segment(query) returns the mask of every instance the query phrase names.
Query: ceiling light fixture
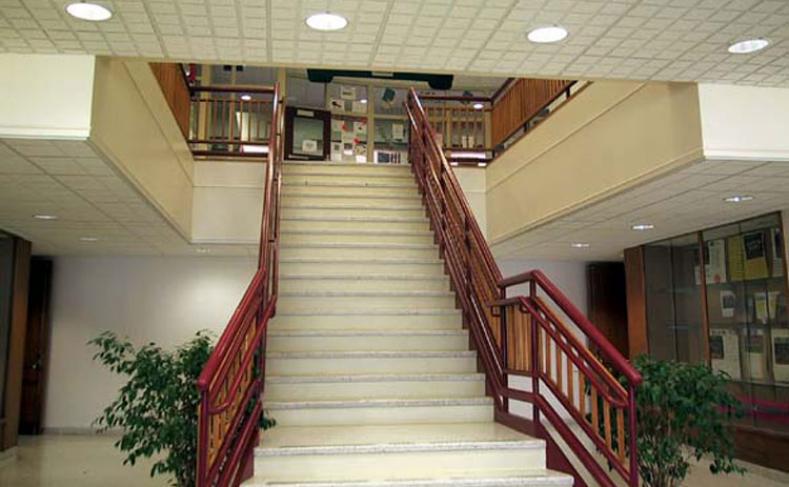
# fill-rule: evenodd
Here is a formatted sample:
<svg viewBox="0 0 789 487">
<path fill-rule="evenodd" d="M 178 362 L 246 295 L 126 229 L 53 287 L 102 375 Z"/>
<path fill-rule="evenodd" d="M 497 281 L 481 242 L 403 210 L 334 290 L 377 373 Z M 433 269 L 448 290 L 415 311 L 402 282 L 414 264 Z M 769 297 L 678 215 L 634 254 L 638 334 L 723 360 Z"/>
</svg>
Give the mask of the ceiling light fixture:
<svg viewBox="0 0 789 487">
<path fill-rule="evenodd" d="M 551 43 L 555 43 L 564 40 L 568 35 L 568 31 L 563 27 L 556 25 L 551 26 L 547 26 L 536 28 L 529 32 L 527 36 L 528 40 L 534 43 L 542 44 Z"/>
<path fill-rule="evenodd" d="M 460 166 L 459 165 L 459 163 L 455 161 L 451 161 L 453 162 L 450 162 L 450 165 L 454 167 Z"/>
<path fill-rule="evenodd" d="M 108 8 L 98 4 L 87 2 L 74 2 L 66 6 L 66 12 L 73 17 L 82 20 L 94 22 L 97 22 L 109 20 L 113 14 Z"/>
<path fill-rule="evenodd" d="M 196 249 L 196 252 L 201 254 L 205 254 L 210 252 L 210 249 L 204 247 L 200 247 Z"/>
<path fill-rule="evenodd" d="M 481 110 L 484 108 L 484 104 L 482 103 L 475 103 L 473 106 L 474 109 L 477 110 Z"/>
<path fill-rule="evenodd" d="M 654 229 L 654 225 L 652 224 L 648 224 L 644 223 L 646 224 L 635 224 L 631 226 L 632 230 L 638 231 L 642 231 Z"/>
<path fill-rule="evenodd" d="M 574 248 L 589 248 L 590 246 L 590 244 L 589 243 L 581 242 L 576 242 L 569 245 Z"/>
<path fill-rule="evenodd" d="M 724 201 L 728 203 L 738 203 L 743 202 L 750 201 L 754 199 L 754 197 L 750 195 L 735 195 L 724 198 Z"/>
<path fill-rule="evenodd" d="M 728 47 L 728 52 L 732 54 L 750 54 L 761 50 L 765 48 L 769 45 L 768 39 L 758 38 L 756 39 L 752 39 L 740 41 L 732 44 Z"/>
<path fill-rule="evenodd" d="M 483 167 L 481 168 L 487 167 L 488 163 L 486 162 L 480 162 L 476 165 L 479 167 Z"/>
<path fill-rule="evenodd" d="M 80 237 L 80 241 L 85 242 L 95 242 L 99 240 L 97 237 L 93 237 L 85 236 L 84 237 Z"/>
<path fill-rule="evenodd" d="M 365 104 L 369 103 L 368 102 L 368 100 L 366 99 L 362 99 L 361 98 L 360 103 Z"/>
<path fill-rule="evenodd" d="M 45 214 L 37 214 L 32 216 L 34 219 L 43 220 L 56 220 L 59 218 L 55 215 Z"/>
<path fill-rule="evenodd" d="M 305 23 L 306 21 L 307 26 L 315 30 L 324 31 L 335 31 L 340 30 L 346 27 L 349 21 L 344 16 L 327 12 L 322 12 L 320 13 L 313 14 L 306 18 Z"/>
<path fill-rule="evenodd" d="M 248 94 L 245 94 L 241 96 L 241 100 L 244 101 L 250 101 L 252 100 L 252 96 Z"/>
</svg>

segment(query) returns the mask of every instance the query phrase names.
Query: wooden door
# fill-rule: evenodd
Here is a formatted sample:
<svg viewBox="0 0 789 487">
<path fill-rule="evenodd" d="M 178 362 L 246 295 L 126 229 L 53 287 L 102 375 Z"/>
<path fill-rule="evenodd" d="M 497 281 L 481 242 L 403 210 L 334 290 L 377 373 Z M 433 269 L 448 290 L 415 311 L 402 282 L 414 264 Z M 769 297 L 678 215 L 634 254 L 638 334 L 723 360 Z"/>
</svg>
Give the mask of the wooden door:
<svg viewBox="0 0 789 487">
<path fill-rule="evenodd" d="M 628 348 L 628 322 L 624 264 L 617 262 L 590 263 L 587 267 L 588 299 L 588 318 L 625 357 L 629 357 Z"/>
<path fill-rule="evenodd" d="M 49 307 L 52 271 L 52 261 L 45 259 L 34 258 L 31 262 L 30 285 L 28 299 L 28 317 L 25 347 L 19 429 L 20 434 L 33 435 L 40 434 L 42 429 L 42 420 L 49 341 Z"/>
</svg>

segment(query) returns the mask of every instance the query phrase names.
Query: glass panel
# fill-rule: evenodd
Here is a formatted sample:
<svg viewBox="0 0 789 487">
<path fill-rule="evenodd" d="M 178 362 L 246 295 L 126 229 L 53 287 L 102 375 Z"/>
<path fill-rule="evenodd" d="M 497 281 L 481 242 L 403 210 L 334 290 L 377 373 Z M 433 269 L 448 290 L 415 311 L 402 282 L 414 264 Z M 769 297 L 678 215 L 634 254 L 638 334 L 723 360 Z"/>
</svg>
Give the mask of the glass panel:
<svg viewBox="0 0 789 487">
<path fill-rule="evenodd" d="M 702 306 L 699 246 L 698 234 L 694 233 L 671 239 L 671 253 L 674 299 L 674 324 L 676 331 L 676 340 L 677 360 L 693 363 L 706 362 L 704 351 L 704 339 L 702 335 Z"/>
<path fill-rule="evenodd" d="M 293 142 L 292 153 L 312 156 L 320 156 L 324 150 L 324 121 L 320 119 L 296 116 L 293 119 Z"/>
<path fill-rule="evenodd" d="M 12 276 L 13 268 L 13 239 L 8 235 L 0 231 L 0 419 L 2 416 L 2 406 L 5 402 L 5 383 L 8 349 L 10 336 L 10 315 L 11 297 L 13 282 Z"/>
<path fill-rule="evenodd" d="M 676 329 L 674 319 L 673 281 L 671 259 L 671 241 L 663 241 L 644 246 L 645 273 L 646 279 L 647 320 L 649 352 L 653 357 L 664 360 L 677 360 L 676 343 Z"/>
</svg>

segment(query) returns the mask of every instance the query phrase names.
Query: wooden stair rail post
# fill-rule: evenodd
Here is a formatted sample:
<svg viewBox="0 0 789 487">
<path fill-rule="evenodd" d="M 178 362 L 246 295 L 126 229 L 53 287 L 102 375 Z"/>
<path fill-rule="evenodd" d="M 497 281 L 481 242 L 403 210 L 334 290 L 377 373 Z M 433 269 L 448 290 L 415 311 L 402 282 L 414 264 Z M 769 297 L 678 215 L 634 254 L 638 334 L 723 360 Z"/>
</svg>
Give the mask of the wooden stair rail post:
<svg viewBox="0 0 789 487">
<path fill-rule="evenodd" d="M 283 110 L 280 102 L 279 88 L 276 84 L 270 92 L 272 99 L 272 123 L 270 129 L 270 143 L 263 193 L 264 204 L 262 213 L 258 268 L 244 295 L 206 363 L 196 383 L 200 396 L 198 419 L 197 468 L 196 487 L 237 487 L 253 471 L 254 447 L 258 444 L 262 409 L 262 395 L 265 382 L 265 357 L 267 324 L 275 313 L 277 298 L 278 250 L 280 194 L 279 189 L 282 158 L 281 147 Z"/>
<path fill-rule="evenodd" d="M 553 445 L 557 444 L 541 423 L 547 421 L 596 481 L 604 487 L 616 487 L 613 475 L 618 475 L 631 487 L 639 487 L 636 443 L 637 427 L 635 393 L 641 382 L 640 374 L 543 273 L 537 270 L 504 279 L 481 232 L 463 192 L 438 143 L 436 135 L 416 92 L 411 88 L 405 104 L 412 135 L 410 149 L 411 163 L 454 290 L 486 374 L 489 391 L 495 400 L 496 420 L 540 436 Z M 508 406 L 509 398 L 532 403 L 532 420 L 510 414 Z M 509 374 L 531 377 L 531 391 L 519 390 L 508 383 Z M 507 297 L 507 288 L 524 283 L 528 283 L 528 296 Z M 558 413 L 549 396 L 559 402 L 579 428 L 572 428 L 567 419 Z M 608 465 L 601 465 L 582 440 L 590 442 Z M 562 465 L 577 474 L 564 455 Z M 627 383 L 624 387 L 614 373 Z M 603 416 L 602 434 L 600 419 L 601 409 Z"/>
</svg>

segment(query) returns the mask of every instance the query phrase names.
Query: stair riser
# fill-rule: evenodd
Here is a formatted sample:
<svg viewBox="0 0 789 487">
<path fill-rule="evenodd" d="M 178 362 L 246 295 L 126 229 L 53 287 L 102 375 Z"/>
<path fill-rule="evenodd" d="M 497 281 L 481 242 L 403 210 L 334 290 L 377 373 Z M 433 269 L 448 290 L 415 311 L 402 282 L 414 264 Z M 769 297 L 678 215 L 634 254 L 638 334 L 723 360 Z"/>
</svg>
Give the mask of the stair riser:
<svg viewBox="0 0 789 487">
<path fill-rule="evenodd" d="M 440 397 L 457 398 L 479 397 L 485 395 L 485 389 L 483 380 L 467 381 L 430 381 L 343 382 L 319 383 L 276 383 L 266 384 L 265 400 L 278 401 L 348 400 L 355 399 L 382 399 L 394 397 L 406 399 L 416 399 Z"/>
<path fill-rule="evenodd" d="M 256 472 L 264 473 L 267 480 L 284 482 L 293 481 L 319 481 L 323 479 L 331 481 L 356 480 L 362 479 L 375 480 L 458 478 L 488 475 L 494 477 L 512 476 L 527 473 L 531 470 L 545 468 L 545 449 L 531 448 L 529 449 L 502 449 L 451 451 L 432 451 L 376 454 L 333 455 L 273 456 L 256 457 L 255 462 Z"/>
<path fill-rule="evenodd" d="M 396 262 L 372 262 L 282 262 L 279 267 L 282 274 L 325 274 L 348 273 L 359 275 L 384 274 L 406 274 L 444 276 L 443 266 L 440 262 L 432 263 L 404 263 Z M 350 258 L 347 254 L 344 258 Z"/>
<path fill-rule="evenodd" d="M 436 329 L 461 329 L 461 319 L 459 311 L 451 314 L 435 315 L 303 315 L 283 315 L 281 312 L 270 324 L 270 330 L 291 330 L 295 329 L 312 330 L 413 330 Z"/>
<path fill-rule="evenodd" d="M 298 244 L 322 244 L 326 243 L 333 244 L 347 243 L 352 244 L 413 244 L 430 245 L 434 243 L 434 237 L 430 234 L 409 234 L 401 235 L 380 233 L 382 234 L 370 233 L 333 233 L 282 233 L 280 241 L 283 246 Z"/>
<path fill-rule="evenodd" d="M 290 175 L 312 175 L 319 174 L 342 175 L 368 176 L 377 177 L 409 177 L 413 178 L 410 166 L 406 165 L 368 165 L 362 164 L 337 166 L 339 165 L 297 164 L 286 162 L 283 165 L 283 174 Z"/>
<path fill-rule="evenodd" d="M 302 194 L 296 195 L 282 196 L 282 206 L 313 205 L 351 205 L 380 207 L 385 209 L 396 208 L 405 208 L 422 207 L 421 199 L 416 195 L 409 198 L 364 197 L 360 196 L 329 196 L 319 195 Z"/>
<path fill-rule="evenodd" d="M 381 424 L 423 424 L 477 422 L 493 421 L 493 407 L 489 405 L 462 405 L 458 406 L 393 407 L 367 407 L 298 409 L 271 409 L 270 413 L 276 420 L 278 425 L 287 426 L 315 426 Z"/>
<path fill-rule="evenodd" d="M 414 309 L 452 309 L 455 305 L 455 298 L 451 296 L 445 297 L 435 297 L 431 296 L 425 297 L 416 296 L 394 297 L 362 296 L 296 296 L 282 295 L 278 298 L 277 307 L 278 311 L 284 314 L 301 311 L 306 311 L 316 309 L 326 310 L 339 309 L 354 309 L 359 311 L 385 309 L 405 310 Z"/>
<path fill-rule="evenodd" d="M 426 218 L 425 210 L 421 208 L 402 209 L 352 208 L 328 208 L 324 207 L 320 208 L 282 207 L 282 218 L 331 218 L 366 217 L 386 219 L 387 218 Z"/>
<path fill-rule="evenodd" d="M 421 221 L 408 221 L 404 222 L 392 221 L 325 221 L 321 219 L 293 220 L 285 218 L 281 221 L 281 228 L 282 232 L 295 231 L 310 231 L 314 232 L 324 230 L 336 232 L 345 231 L 366 231 L 370 232 L 379 231 L 399 231 L 403 232 L 416 231 L 425 232 L 430 230 L 429 224 L 427 220 Z"/>
<path fill-rule="evenodd" d="M 413 177 L 378 177 L 374 175 L 339 175 L 335 176 L 327 175 L 311 175 L 283 174 L 283 183 L 289 185 L 319 185 L 323 184 L 371 187 L 377 187 L 415 189 L 417 186 Z"/>
<path fill-rule="evenodd" d="M 421 248 L 404 248 L 358 247 L 322 247 L 318 246 L 314 247 L 310 246 L 306 247 L 291 247 L 283 246 L 280 250 L 280 257 L 284 259 L 320 259 L 324 258 L 329 259 L 353 258 L 362 260 L 367 259 L 438 259 L 438 249 L 433 247 Z"/>
<path fill-rule="evenodd" d="M 438 374 L 443 373 L 476 373 L 476 359 L 472 357 L 447 357 L 425 358 L 404 357 L 402 358 L 268 358 L 267 363 L 267 374 L 274 375 L 300 376 L 313 375 L 318 371 L 323 374 L 329 375 L 338 374 L 409 374 L 430 372 Z"/>
<path fill-rule="evenodd" d="M 468 337 L 463 333 L 455 335 L 443 335 L 423 336 L 419 335 L 405 336 L 336 336 L 293 337 L 270 335 L 268 339 L 268 350 L 278 352 L 301 351 L 459 351 L 468 349 Z"/>
<path fill-rule="evenodd" d="M 310 186 L 302 184 L 294 184 L 290 185 L 286 184 L 283 190 L 283 195 L 294 196 L 303 195 L 326 196 L 333 196 L 337 195 L 346 196 L 372 197 L 405 198 L 420 198 L 417 187 L 396 187 L 392 188 L 382 187 L 372 187 L 361 185 L 349 185 L 345 186 L 333 185 L 314 185 Z"/>
<path fill-rule="evenodd" d="M 281 277 L 279 283 L 280 292 L 339 291 L 368 291 L 373 289 L 383 291 L 449 291 L 449 284 L 447 278 L 433 279 L 330 279 L 290 279 Z"/>
</svg>

